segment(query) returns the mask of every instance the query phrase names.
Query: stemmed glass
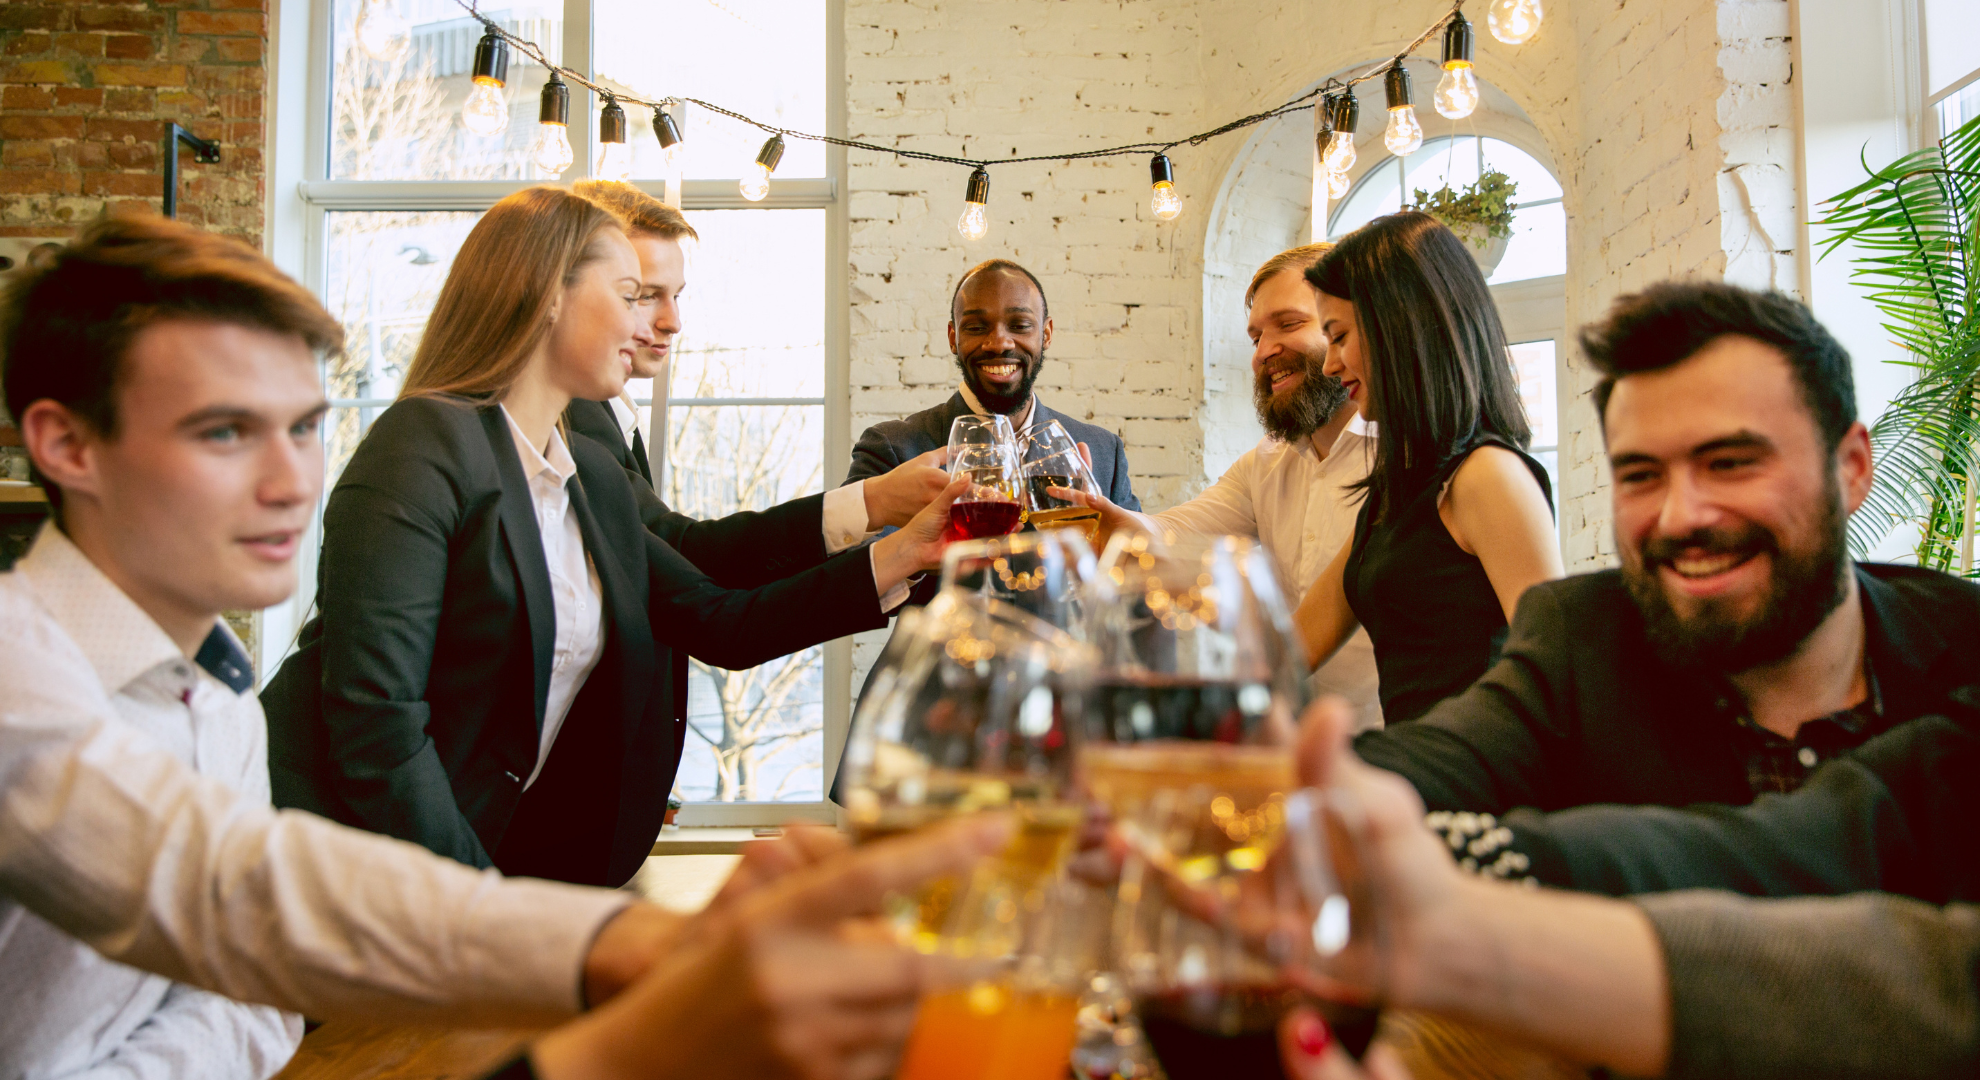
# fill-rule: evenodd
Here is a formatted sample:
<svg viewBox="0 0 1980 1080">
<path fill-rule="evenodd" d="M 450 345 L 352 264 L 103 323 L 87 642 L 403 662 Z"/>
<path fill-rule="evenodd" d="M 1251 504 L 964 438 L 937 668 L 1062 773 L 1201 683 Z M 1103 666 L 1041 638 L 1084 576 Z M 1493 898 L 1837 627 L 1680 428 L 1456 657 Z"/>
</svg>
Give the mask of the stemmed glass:
<svg viewBox="0 0 1980 1080">
<path fill-rule="evenodd" d="M 1278 1075 L 1275 1023 L 1301 992 L 1266 946 L 1274 908 L 1239 900 L 1272 895 L 1270 870 L 1278 862 L 1297 785 L 1291 744 L 1305 697 L 1296 632 L 1265 551 L 1249 538 L 1120 533 L 1108 544 L 1087 599 L 1087 635 L 1096 652 L 1097 671 L 1084 701 L 1080 770 L 1084 786 L 1106 809 L 1127 856 L 1120 870 L 1114 928 L 1115 959 L 1151 1045 L 1172 1080 L 1222 1073 Z"/>
<path fill-rule="evenodd" d="M 1023 507 L 1019 499 L 1021 478 L 1014 448 L 1007 444 L 965 444 L 960 450 L 952 451 L 949 466 L 951 476 L 970 478 L 970 486 L 952 504 L 945 539 L 954 541 L 1004 535 L 1017 531 L 1023 521 Z"/>
<path fill-rule="evenodd" d="M 957 589 L 1002 601 L 1074 635 L 1083 634 L 1081 597 L 1095 572 L 1096 558 L 1080 534 L 1068 530 L 1024 533 L 950 544 L 944 552 L 941 582 L 944 589 Z"/>
<path fill-rule="evenodd" d="M 948 444 L 949 460 L 953 463 L 961 451 L 968 447 L 981 446 L 1015 447 L 1018 442 L 1008 417 L 996 414 L 985 417 L 968 414 L 956 418 L 952 423 Z"/>
<path fill-rule="evenodd" d="M 1098 536 L 1099 512 L 1054 494 L 1054 488 L 1099 495 L 1099 487 L 1078 445 L 1055 419 L 1029 428 L 1020 446 L 1029 523 L 1038 529 L 1078 529 L 1091 545 Z"/>
</svg>

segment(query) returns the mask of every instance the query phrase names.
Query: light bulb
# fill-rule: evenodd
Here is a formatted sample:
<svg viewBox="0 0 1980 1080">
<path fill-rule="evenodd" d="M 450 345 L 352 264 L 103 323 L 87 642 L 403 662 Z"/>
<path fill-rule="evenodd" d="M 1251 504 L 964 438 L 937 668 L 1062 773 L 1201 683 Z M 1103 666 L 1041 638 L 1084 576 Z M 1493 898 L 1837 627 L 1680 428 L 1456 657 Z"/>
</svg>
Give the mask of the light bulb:
<svg viewBox="0 0 1980 1080">
<path fill-rule="evenodd" d="M 739 182 L 739 191 L 746 200 L 754 202 L 763 200 L 770 191 L 770 179 L 784 152 L 784 143 L 781 134 L 774 134 L 763 145 L 758 154 Z"/>
<path fill-rule="evenodd" d="M 1324 160 L 1325 166 L 1331 171 L 1345 175 L 1355 164 L 1357 157 L 1353 133 L 1337 130 L 1332 137 L 1332 141 Z"/>
<path fill-rule="evenodd" d="M 1182 200 L 1174 185 L 1174 167 L 1167 154 L 1158 154 L 1151 160 L 1151 194 L 1150 207 L 1152 215 L 1159 221 L 1172 221 L 1182 212 Z"/>
<path fill-rule="evenodd" d="M 539 133 L 532 148 L 532 156 L 539 167 L 552 174 L 560 174 L 570 167 L 574 159 L 574 152 L 569 142 L 564 124 L 546 122 L 539 124 Z"/>
<path fill-rule="evenodd" d="M 464 126 L 477 135 L 487 136 L 496 134 L 504 130 L 509 120 L 508 106 L 500 83 L 477 80 L 463 108 L 462 116 Z"/>
<path fill-rule="evenodd" d="M 354 28 L 358 43 L 366 55 L 377 61 L 393 61 L 403 56 L 410 44 L 410 25 L 396 10 L 390 0 L 369 0 L 362 8 Z"/>
<path fill-rule="evenodd" d="M 1390 110 L 1390 121 L 1384 136 L 1384 145 L 1395 156 L 1407 156 L 1420 148 L 1423 138 L 1423 130 L 1415 115 L 1413 106 L 1401 106 Z"/>
<path fill-rule="evenodd" d="M 766 197 L 770 189 L 771 168 L 760 162 L 754 162 L 746 169 L 746 174 L 739 182 L 739 191 L 745 199 L 753 202 L 760 201 Z"/>
<path fill-rule="evenodd" d="M 630 179 L 632 168 L 632 157 L 630 147 L 625 142 L 605 142 L 601 144 L 596 167 L 596 176 L 601 179 L 613 181 L 625 181 Z"/>
<path fill-rule="evenodd" d="M 1520 45 L 1526 43 L 1537 33 L 1543 19 L 1542 0 L 1494 0 L 1488 11 L 1488 24 L 1490 31 L 1495 38 L 1508 45 Z"/>
<path fill-rule="evenodd" d="M 987 216 L 983 204 L 971 202 L 967 204 L 957 222 L 957 230 L 965 240 L 974 242 L 983 239 L 988 230 Z"/>
<path fill-rule="evenodd" d="M 1450 66 L 1440 80 L 1433 96 L 1434 107 L 1441 116 L 1454 120 L 1466 118 L 1476 109 L 1480 99 L 1479 85 L 1470 64 Z"/>
<path fill-rule="evenodd" d="M 1326 173 L 1328 188 L 1328 199 L 1333 200 L 1339 200 L 1346 195 L 1351 185 L 1350 179 L 1346 173 L 1328 169 Z"/>
</svg>

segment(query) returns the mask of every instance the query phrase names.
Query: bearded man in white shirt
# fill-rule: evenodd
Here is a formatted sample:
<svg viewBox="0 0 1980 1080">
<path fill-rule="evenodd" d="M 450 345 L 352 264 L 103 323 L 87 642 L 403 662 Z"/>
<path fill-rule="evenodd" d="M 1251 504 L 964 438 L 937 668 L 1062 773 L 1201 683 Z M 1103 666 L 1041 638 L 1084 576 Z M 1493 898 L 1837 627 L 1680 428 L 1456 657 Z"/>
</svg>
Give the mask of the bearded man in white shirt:
<svg viewBox="0 0 1980 1080">
<path fill-rule="evenodd" d="M 247 246 L 156 218 L 110 218 L 0 296 L 4 392 L 54 513 L 19 566 L 0 576 L 0 1077 L 265 1077 L 282 1067 L 302 1034 L 296 1011 L 327 1020 L 370 1016 L 491 1026 L 545 1025 L 612 998 L 603 1008 L 548 1035 L 514 1069 L 540 1076 L 774 1076 L 821 1068 L 855 1077 L 887 1075 L 921 988 L 917 957 L 839 932 L 841 919 L 875 909 L 887 891 L 960 869 L 1004 840 L 1008 823 L 981 822 L 846 856 L 837 837 L 808 832 L 751 853 L 707 914 L 685 921 L 619 893 L 479 872 L 398 841 L 269 807 L 264 725 L 248 661 L 218 612 L 277 603 L 295 588 L 294 557 L 323 484 L 321 353 L 338 347 L 343 332 L 313 297 Z"/>
<path fill-rule="evenodd" d="M 1361 495 L 1351 488 L 1366 476 L 1374 454 L 1374 432 L 1360 422 L 1339 380 L 1320 373 L 1329 342 L 1320 328 L 1317 294 L 1303 275 L 1331 245 L 1320 242 L 1286 250 L 1261 265 L 1247 289 L 1248 333 L 1253 343 L 1254 401 L 1266 437 L 1244 454 L 1213 485 L 1196 498 L 1155 515 L 1133 514 L 1101 499 L 1088 500 L 1103 511 L 1103 528 L 1166 528 L 1187 534 L 1256 536 L 1271 557 L 1282 589 L 1293 604 L 1352 538 Z M 1359 630 L 1313 677 L 1314 691 L 1339 695 L 1353 705 L 1359 730 L 1382 726 L 1373 649 L 1365 631 Z"/>
</svg>

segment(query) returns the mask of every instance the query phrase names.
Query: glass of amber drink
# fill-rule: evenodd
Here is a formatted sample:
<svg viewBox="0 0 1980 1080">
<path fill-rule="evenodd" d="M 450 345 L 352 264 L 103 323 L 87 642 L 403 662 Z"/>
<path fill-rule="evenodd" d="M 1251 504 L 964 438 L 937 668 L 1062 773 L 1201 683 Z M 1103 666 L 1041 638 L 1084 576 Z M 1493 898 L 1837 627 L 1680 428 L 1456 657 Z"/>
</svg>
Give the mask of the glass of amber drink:
<svg viewBox="0 0 1980 1080">
<path fill-rule="evenodd" d="M 843 788 L 847 822 L 857 841 L 905 832 L 951 815 L 987 811 L 1010 812 L 1017 818 L 1016 831 L 1004 851 L 978 868 L 972 877 L 933 881 L 911 896 L 894 897 L 888 911 L 900 940 L 922 952 L 991 955 L 1008 948 L 1009 921 L 985 917 L 970 904 L 994 913 L 1034 906 L 1064 865 L 1082 819 L 1082 807 L 1069 796 L 1077 734 L 1072 709 L 1090 663 L 1088 651 L 1067 633 L 1006 603 L 958 589 L 943 589 L 877 669 L 848 739 Z"/>
</svg>

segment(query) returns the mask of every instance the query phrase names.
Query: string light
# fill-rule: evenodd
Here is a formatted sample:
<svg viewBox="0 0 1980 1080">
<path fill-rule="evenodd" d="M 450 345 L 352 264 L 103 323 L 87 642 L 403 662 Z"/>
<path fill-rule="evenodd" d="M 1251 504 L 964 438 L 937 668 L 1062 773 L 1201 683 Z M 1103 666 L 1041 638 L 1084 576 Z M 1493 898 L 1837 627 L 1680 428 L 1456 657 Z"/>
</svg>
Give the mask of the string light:
<svg viewBox="0 0 1980 1080">
<path fill-rule="evenodd" d="M 1542 0 L 1494 0 L 1488 11 L 1488 26 L 1494 38 L 1508 45 L 1523 45 L 1539 31 L 1543 18 Z"/>
<path fill-rule="evenodd" d="M 552 69 L 541 93 L 539 117 L 539 132 L 532 149 L 532 156 L 539 167 L 552 174 L 560 175 L 574 162 L 574 154 L 567 135 L 569 92 L 557 71 Z"/>
<path fill-rule="evenodd" d="M 653 116 L 652 127 L 663 153 L 663 160 L 670 169 L 676 164 L 681 153 L 680 147 L 684 139 L 674 118 L 663 106 L 655 106 Z"/>
<path fill-rule="evenodd" d="M 1415 115 L 1411 99 L 1411 82 L 1409 72 L 1398 62 L 1391 67 L 1385 79 L 1385 90 L 1390 119 L 1384 138 L 1385 147 L 1395 156 L 1407 156 L 1420 148 L 1423 138 L 1423 130 Z"/>
<path fill-rule="evenodd" d="M 740 193 L 746 200 L 754 202 L 763 200 L 770 191 L 770 178 L 783 156 L 785 146 L 781 134 L 774 134 L 763 145 L 746 174 L 739 182 Z"/>
<path fill-rule="evenodd" d="M 1333 123 L 1334 129 L 1331 146 L 1325 160 L 1326 168 L 1344 174 L 1351 170 L 1357 159 L 1354 139 L 1358 129 L 1360 108 L 1358 100 L 1350 88 L 1343 95 L 1336 104 L 1336 111 Z"/>
<path fill-rule="evenodd" d="M 631 150 L 627 143 L 627 122 L 625 114 L 614 97 L 608 95 L 600 115 L 599 126 L 600 146 L 594 175 L 604 180 L 623 181 L 630 179 L 632 168 Z"/>
<path fill-rule="evenodd" d="M 1351 185 L 1351 180 L 1346 173 L 1329 169 L 1325 170 L 1328 187 L 1328 196 L 1330 200 L 1339 200 L 1346 195 Z"/>
<path fill-rule="evenodd" d="M 1440 115 L 1453 120 L 1462 119 L 1472 114 L 1480 101 L 1480 90 L 1472 64 L 1474 36 L 1472 25 L 1459 13 L 1455 12 L 1443 38 L 1443 74 L 1433 95 L 1433 105 Z"/>
<path fill-rule="evenodd" d="M 463 125 L 477 135 L 488 136 L 502 131 L 509 122 L 508 104 L 503 93 L 506 82 L 508 63 L 508 45 L 502 38 L 490 30 L 477 42 L 472 70 L 472 89 L 463 108 Z"/>
<path fill-rule="evenodd" d="M 1152 186 L 1150 207 L 1152 215 L 1159 221 L 1170 221 L 1179 216 L 1183 208 L 1181 198 L 1174 185 L 1174 171 L 1172 163 L 1166 154 L 1158 154 L 1151 160 L 1151 176 Z"/>
<path fill-rule="evenodd" d="M 972 172 L 967 183 L 965 201 L 966 205 L 957 222 L 957 230 L 965 240 L 973 242 L 983 239 L 989 229 L 985 211 L 989 190 L 989 176 L 986 170 L 979 167 Z"/>
<path fill-rule="evenodd" d="M 410 24 L 399 14 L 391 0 L 366 0 L 354 24 L 354 31 L 359 46 L 366 55 L 375 60 L 388 62 L 397 60 L 404 56 L 410 44 Z"/>
</svg>

